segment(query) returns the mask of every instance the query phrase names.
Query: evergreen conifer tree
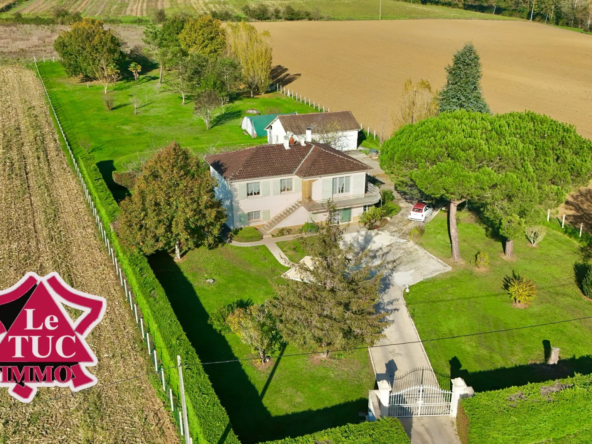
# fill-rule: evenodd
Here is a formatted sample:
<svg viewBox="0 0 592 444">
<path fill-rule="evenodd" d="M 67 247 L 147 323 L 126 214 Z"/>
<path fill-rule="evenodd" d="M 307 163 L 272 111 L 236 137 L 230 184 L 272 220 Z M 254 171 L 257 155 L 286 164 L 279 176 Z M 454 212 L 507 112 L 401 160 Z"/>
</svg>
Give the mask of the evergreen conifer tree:
<svg viewBox="0 0 592 444">
<path fill-rule="evenodd" d="M 331 207 L 327 221 L 321 225 L 317 235 L 300 238 L 305 250 L 310 252 L 312 263 L 311 268 L 302 262 L 295 266 L 303 281 L 288 280 L 285 285 L 276 285 L 275 289 L 278 296 L 272 303 L 272 312 L 278 322 L 278 328 L 285 339 L 301 348 L 326 352 L 331 348 L 345 349 L 366 345 L 373 345 L 382 335 L 382 331 L 386 324 L 383 319 L 384 314 L 377 314 L 374 307 L 379 301 L 379 288 L 382 275 L 377 266 L 368 265 L 367 253 L 356 253 L 352 247 L 341 248 L 342 236 L 344 231 L 340 226 L 330 222 L 336 219 L 337 211 Z"/>
<path fill-rule="evenodd" d="M 446 85 L 439 94 L 439 112 L 448 112 L 463 109 L 468 111 L 484 113 L 490 113 L 489 107 L 483 98 L 480 83 L 481 76 L 482 78 L 480 59 L 472 43 L 467 43 L 463 48 L 454 55 L 453 64 L 446 67 L 447 75 L 447 80 Z"/>
</svg>

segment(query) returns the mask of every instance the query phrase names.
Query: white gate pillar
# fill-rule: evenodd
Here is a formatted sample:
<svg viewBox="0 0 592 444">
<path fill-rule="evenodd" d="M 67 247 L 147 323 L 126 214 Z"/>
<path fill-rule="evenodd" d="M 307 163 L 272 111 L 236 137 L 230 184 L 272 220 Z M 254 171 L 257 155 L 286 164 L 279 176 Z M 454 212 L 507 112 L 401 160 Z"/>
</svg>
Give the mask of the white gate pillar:
<svg viewBox="0 0 592 444">
<path fill-rule="evenodd" d="M 458 406 L 461 398 L 468 398 L 474 396 L 474 391 L 472 387 L 468 387 L 465 381 L 461 378 L 452 379 L 452 391 L 451 400 L 450 417 L 456 417 L 458 412 Z"/>
<path fill-rule="evenodd" d="M 381 380 L 377 382 L 380 403 L 381 417 L 388 417 L 388 413 L 390 401 L 391 387 L 388 381 L 384 380 Z"/>
</svg>

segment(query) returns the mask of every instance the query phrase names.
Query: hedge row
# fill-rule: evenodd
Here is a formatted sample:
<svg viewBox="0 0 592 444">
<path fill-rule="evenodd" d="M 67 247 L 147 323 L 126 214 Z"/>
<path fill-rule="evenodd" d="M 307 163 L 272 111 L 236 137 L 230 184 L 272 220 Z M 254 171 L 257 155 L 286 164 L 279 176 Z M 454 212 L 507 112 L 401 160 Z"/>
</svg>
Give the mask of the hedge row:
<svg viewBox="0 0 592 444">
<path fill-rule="evenodd" d="M 188 339 L 172 308 L 165 292 L 152 270 L 145 256 L 131 251 L 121 244 L 112 229 L 112 224 L 116 221 L 119 214 L 119 207 L 107 186 L 92 156 L 71 140 L 68 141 L 78 162 L 80 171 L 92 196 L 113 248 L 135 297 L 145 323 L 164 367 L 169 368 L 177 365 L 176 356 L 180 355 L 184 364 L 188 366 L 184 371 L 184 381 L 190 430 L 195 437 L 197 433 L 198 442 L 205 444 L 241 444 L 238 438 L 233 432 L 227 413 L 221 404 L 201 363 L 194 348 Z M 297 438 L 288 438 L 275 444 L 312 444 L 329 440 L 333 444 L 389 444 L 410 443 L 399 420 L 391 419 L 370 423 L 366 422 L 356 425 L 348 425 Z M 169 370 L 167 374 L 168 382 L 179 399 L 179 383 L 177 370 Z M 59 104 L 54 102 L 55 111 L 60 115 Z"/>
<path fill-rule="evenodd" d="M 392 418 L 388 418 L 379 420 L 375 422 L 366 422 L 355 425 L 347 425 L 295 438 L 288 438 L 269 442 L 264 444 L 317 444 L 321 443 L 340 444 L 409 444 L 410 440 L 403 428 L 401 423 L 398 419 Z"/>
<path fill-rule="evenodd" d="M 194 349 L 177 318 L 163 289 L 153 272 L 145 256 L 130 251 L 121 244 L 112 229 L 112 223 L 116 221 L 119 213 L 119 208 L 104 180 L 92 156 L 88 154 L 72 140 L 68 140 L 78 162 L 80 171 L 92 196 L 113 248 L 135 297 L 154 345 L 165 368 L 177 366 L 176 356 L 180 354 L 183 364 L 188 367 L 184 370 L 184 381 L 190 430 L 200 443 L 212 443 L 241 444 L 232 430 L 228 416 L 215 393 L 210 381 Z M 173 368 L 167 371 L 168 382 L 179 399 L 178 372 Z M 60 114 L 59 104 L 54 102 L 55 111 Z"/>
<path fill-rule="evenodd" d="M 585 440 L 592 431 L 592 375 L 578 375 L 574 377 L 541 383 L 534 383 L 519 387 L 514 387 L 502 390 L 477 393 L 474 397 L 461 400 L 462 411 L 457 420 L 459 435 L 465 444 L 504 444 L 508 443 L 527 444 L 557 439 L 561 442 L 571 442 L 569 436 L 578 437 L 577 442 L 590 442 Z"/>
</svg>

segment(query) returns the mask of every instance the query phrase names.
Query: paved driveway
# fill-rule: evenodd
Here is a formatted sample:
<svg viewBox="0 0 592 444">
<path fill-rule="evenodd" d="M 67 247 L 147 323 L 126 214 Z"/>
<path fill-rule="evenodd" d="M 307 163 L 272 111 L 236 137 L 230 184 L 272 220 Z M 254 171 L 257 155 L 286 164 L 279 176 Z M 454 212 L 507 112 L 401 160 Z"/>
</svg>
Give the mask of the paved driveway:
<svg viewBox="0 0 592 444">
<path fill-rule="evenodd" d="M 368 250 L 374 262 L 384 261 L 387 272 L 383 281 L 384 286 L 377 310 L 387 313 L 387 317 L 392 322 L 385 332 L 385 337 L 370 351 L 377 380 L 387 380 L 392 383 L 393 378 L 420 367 L 432 367 L 422 344 L 418 342 L 419 336 L 405 304 L 404 293 L 406 287 L 439 274 L 449 271 L 450 267 L 411 241 L 400 238 L 386 231 L 377 230 L 375 231 L 362 231 L 344 235 L 345 242 L 352 243 L 356 249 Z M 401 420 L 412 440 L 412 444 L 459 444 L 453 419 L 448 417 L 422 417 Z M 405 345 L 386 345 L 404 342 L 409 343 Z"/>
</svg>

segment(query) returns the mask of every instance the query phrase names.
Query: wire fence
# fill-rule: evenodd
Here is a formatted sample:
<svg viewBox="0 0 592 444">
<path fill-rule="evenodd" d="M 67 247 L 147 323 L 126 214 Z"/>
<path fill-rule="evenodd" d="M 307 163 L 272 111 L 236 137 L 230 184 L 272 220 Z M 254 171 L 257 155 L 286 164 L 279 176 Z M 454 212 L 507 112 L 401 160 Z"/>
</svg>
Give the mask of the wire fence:
<svg viewBox="0 0 592 444">
<path fill-rule="evenodd" d="M 34 56 L 33 62 L 55 120 L 66 146 L 76 174 L 78 178 L 101 237 L 106 248 L 128 303 L 137 327 L 140 331 L 142 339 L 146 345 L 148 355 L 154 366 L 154 371 L 162 384 L 162 390 L 170 402 L 169 408 L 179 427 L 179 432 L 187 444 L 194 443 L 189 432 L 186 406 L 184 400 L 185 396 L 183 384 L 181 357 L 177 356 L 178 362 L 176 368 L 179 373 L 180 384 L 179 391 L 181 399 L 180 401 L 174 396 L 172 386 L 167 383 L 167 376 L 165 371 L 171 368 L 165 368 L 159 358 L 159 352 L 150 340 L 150 332 L 145 324 L 132 290 L 121 267 L 115 251 L 111 245 L 108 232 L 104 226 L 90 192 L 80 171 L 77 160 L 73 152 L 40 72 L 37 60 Z"/>
<path fill-rule="evenodd" d="M 319 112 L 330 112 L 330 108 L 325 106 L 306 97 L 301 94 L 287 88 L 277 83 L 275 85 L 275 90 L 299 102 L 312 107 Z M 380 146 L 384 141 L 384 132 L 372 129 L 368 126 L 366 127 L 360 122 L 360 129 L 368 140 L 377 141 Z"/>
</svg>

